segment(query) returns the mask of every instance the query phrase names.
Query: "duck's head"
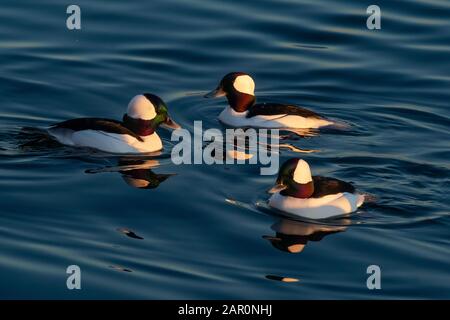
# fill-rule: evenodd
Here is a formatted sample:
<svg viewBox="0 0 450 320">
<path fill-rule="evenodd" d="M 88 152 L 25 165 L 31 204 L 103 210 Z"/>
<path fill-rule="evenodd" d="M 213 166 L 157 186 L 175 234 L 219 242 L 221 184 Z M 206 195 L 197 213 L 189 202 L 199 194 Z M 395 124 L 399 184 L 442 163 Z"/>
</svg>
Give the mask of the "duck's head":
<svg viewBox="0 0 450 320">
<path fill-rule="evenodd" d="M 280 192 L 281 195 L 299 198 L 310 198 L 314 192 L 314 185 L 309 165 L 306 161 L 298 158 L 292 158 L 294 159 L 287 160 L 281 167 L 279 171 L 275 186 L 269 190 L 269 193 L 273 193 Z"/>
<path fill-rule="evenodd" d="M 128 105 L 127 111 L 123 120 L 125 125 L 131 130 L 139 135 L 143 136 L 151 134 L 160 126 L 168 128 L 177 129 L 181 127 L 172 120 L 168 113 L 168 108 L 162 99 L 155 95 L 148 93 L 143 93 L 145 94 L 138 95 L 132 98 Z"/>
<path fill-rule="evenodd" d="M 226 96 L 228 100 L 230 107 L 234 109 L 237 112 L 244 112 L 251 106 L 255 103 L 255 97 L 254 92 L 255 88 L 255 84 L 252 78 L 248 74 L 241 72 L 233 72 L 224 76 L 216 89 L 205 95 L 206 98 Z"/>
</svg>

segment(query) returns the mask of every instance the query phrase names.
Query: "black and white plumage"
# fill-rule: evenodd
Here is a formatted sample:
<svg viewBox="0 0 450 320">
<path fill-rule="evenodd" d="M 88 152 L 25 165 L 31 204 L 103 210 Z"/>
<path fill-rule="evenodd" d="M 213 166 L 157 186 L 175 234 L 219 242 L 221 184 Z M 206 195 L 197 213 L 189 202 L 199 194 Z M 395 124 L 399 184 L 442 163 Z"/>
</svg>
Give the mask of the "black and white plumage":
<svg viewBox="0 0 450 320">
<path fill-rule="evenodd" d="M 323 119 L 323 117 L 316 113 L 310 110 L 298 106 L 285 104 L 271 103 L 263 103 L 261 104 L 256 104 L 250 107 L 246 116 L 247 118 L 251 118 L 259 115 L 264 116 L 281 114 L 279 115 L 285 115 L 298 116 L 306 118 Z"/>
<path fill-rule="evenodd" d="M 269 198 L 269 206 L 291 214 L 312 219 L 323 219 L 350 213 L 355 211 L 364 201 L 364 195 L 357 193 L 353 185 L 338 179 L 319 176 L 312 176 L 309 166 L 306 161 L 296 158 L 286 161 L 281 167 L 278 176 L 276 186 L 269 191 L 274 194 Z"/>
<path fill-rule="evenodd" d="M 178 128 L 179 126 L 169 117 L 166 105 L 160 98 L 154 95 L 146 94 L 135 96 L 130 102 L 128 106 L 127 112 L 124 116 L 122 121 L 100 118 L 83 118 L 67 120 L 52 126 L 48 129 L 49 134 L 62 144 L 73 146 L 88 147 L 111 153 L 144 153 L 158 151 L 162 149 L 162 144 L 161 140 L 155 131 L 159 126 L 164 125 L 167 127 Z"/>
<path fill-rule="evenodd" d="M 318 176 L 312 176 L 314 187 L 314 191 L 310 198 L 319 198 L 327 195 L 340 193 L 344 192 L 351 193 L 355 193 L 355 187 L 351 184 L 347 182 L 338 179 L 326 177 Z"/>
<path fill-rule="evenodd" d="M 257 104 L 254 93 L 255 85 L 253 79 L 247 74 L 240 72 L 234 72 L 226 75 L 221 81 L 218 87 L 204 97 L 215 97 L 226 96 L 229 104 L 219 115 L 219 120 L 228 125 L 235 127 L 285 128 L 302 129 L 317 128 L 333 124 L 333 122 L 318 114 L 312 111 L 292 104 L 272 103 L 267 103 Z"/>
<path fill-rule="evenodd" d="M 140 141 L 144 140 L 137 134 L 132 131 L 128 128 L 124 126 L 122 122 L 115 120 L 100 118 L 78 118 L 64 121 L 54 125 L 51 128 L 55 130 L 60 129 L 64 129 L 68 130 L 77 131 L 92 130 L 124 135 L 129 135 Z"/>
</svg>

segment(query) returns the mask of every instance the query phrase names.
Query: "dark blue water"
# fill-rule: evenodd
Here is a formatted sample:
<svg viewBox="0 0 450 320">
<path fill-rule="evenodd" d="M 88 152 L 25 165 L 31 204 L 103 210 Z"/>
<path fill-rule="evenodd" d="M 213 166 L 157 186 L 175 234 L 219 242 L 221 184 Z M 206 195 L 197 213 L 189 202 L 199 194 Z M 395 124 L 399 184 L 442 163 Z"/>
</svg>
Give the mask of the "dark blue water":
<svg viewBox="0 0 450 320">
<path fill-rule="evenodd" d="M 444 0 L 376 1 L 382 11 L 382 30 L 367 30 L 366 25 L 368 1 L 267 1 L 178 1 L 76 1 L 82 12 L 82 30 L 70 32 L 65 25 L 67 4 L 57 1 L 2 0 L 0 15 L 0 298 L 248 298 L 278 299 L 351 298 L 450 298 L 449 136 L 450 68 L 450 3 Z M 351 124 L 351 129 L 344 132 L 323 132 L 318 136 L 289 142 L 299 147 L 321 151 L 301 156 L 311 164 L 313 172 L 354 182 L 359 189 L 376 196 L 377 202 L 365 205 L 349 219 L 318 225 L 279 219 L 256 206 L 268 198 L 266 192 L 276 178 L 259 175 L 259 166 L 173 165 L 170 159 L 170 132 L 162 132 L 166 151 L 136 172 L 147 178 L 169 173 L 150 190 L 132 187 L 123 166 L 137 164 L 114 156 L 45 142 L 29 143 L 35 129 L 73 117 L 98 116 L 120 119 L 131 96 L 148 91 L 164 97 L 175 120 L 190 130 L 194 120 L 203 120 L 204 128 L 221 127 L 215 118 L 226 104 L 224 100 L 204 100 L 201 95 L 214 87 L 222 76 L 231 71 L 245 71 L 253 75 L 259 100 L 284 101 L 303 105 L 329 117 Z M 65 269 L 74 263 L 82 269 L 82 290 L 67 290 Z M 382 290 L 366 289 L 366 267 L 373 264 L 381 266 Z M 273 276 L 294 278 L 300 281 L 287 283 L 274 280 Z M 300 154 L 283 149 L 281 161 Z"/>
</svg>

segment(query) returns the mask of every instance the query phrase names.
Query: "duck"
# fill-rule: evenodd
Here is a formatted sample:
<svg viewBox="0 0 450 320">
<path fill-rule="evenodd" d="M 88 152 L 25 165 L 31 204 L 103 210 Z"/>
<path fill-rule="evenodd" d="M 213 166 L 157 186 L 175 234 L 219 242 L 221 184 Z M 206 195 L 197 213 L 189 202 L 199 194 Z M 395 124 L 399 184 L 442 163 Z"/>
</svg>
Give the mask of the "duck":
<svg viewBox="0 0 450 320">
<path fill-rule="evenodd" d="M 272 194 L 268 202 L 269 207 L 273 208 L 290 215 L 311 219 L 325 219 L 349 214 L 356 211 L 364 202 L 365 196 L 357 192 L 354 186 L 350 183 L 338 179 L 319 176 L 312 176 L 309 165 L 305 160 L 298 158 L 292 158 L 283 163 L 279 171 L 275 186 L 268 191 Z"/>
<path fill-rule="evenodd" d="M 168 113 L 168 108 L 162 99 L 154 94 L 145 93 L 134 96 L 129 103 L 126 112 L 123 117 L 122 121 L 100 118 L 80 118 L 68 120 L 53 125 L 47 129 L 50 136 L 57 140 L 61 144 L 78 147 L 88 147 L 109 153 L 124 154 L 136 154 L 160 151 L 163 147 L 162 142 L 156 131 L 159 126 L 174 129 L 182 128 L 171 119 Z"/>
<path fill-rule="evenodd" d="M 219 114 L 219 121 L 231 127 L 247 127 L 277 129 L 316 129 L 334 124 L 333 122 L 315 112 L 299 106 L 291 104 L 273 103 L 256 103 L 255 90 L 255 83 L 251 76 L 243 72 L 231 72 L 224 76 L 217 87 L 217 88 L 206 94 L 204 98 L 212 98 L 226 96 L 229 105 Z"/>
</svg>

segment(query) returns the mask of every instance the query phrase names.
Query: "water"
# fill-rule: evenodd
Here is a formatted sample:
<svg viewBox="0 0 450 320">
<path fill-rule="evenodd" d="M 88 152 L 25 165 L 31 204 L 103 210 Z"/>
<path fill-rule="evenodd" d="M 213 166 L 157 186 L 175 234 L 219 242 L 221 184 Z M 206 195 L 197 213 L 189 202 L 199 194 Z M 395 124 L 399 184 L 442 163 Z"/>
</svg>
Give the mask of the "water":
<svg viewBox="0 0 450 320">
<path fill-rule="evenodd" d="M 180 1 L 76 1 L 82 12 L 82 31 L 70 31 L 65 28 L 66 5 L 56 1 L 3 1 L 0 13 L 0 202 L 0 298 L 260 298 L 265 299 L 364 298 L 450 298 L 449 203 L 450 168 L 448 103 L 450 99 L 450 4 L 445 0 L 377 1 L 382 10 L 382 30 L 367 31 L 365 9 L 373 3 L 357 1 Z M 231 71 L 246 71 L 255 77 L 258 100 L 284 101 L 304 105 L 329 117 L 351 124 L 351 129 L 343 132 L 322 132 L 319 136 L 291 141 L 295 146 L 321 152 L 300 155 L 310 163 L 314 173 L 353 181 L 358 188 L 377 197 L 376 203 L 365 205 L 350 219 L 312 225 L 286 220 L 271 214 L 262 206 L 275 177 L 259 175 L 259 166 L 174 166 L 170 160 L 170 132 L 162 132 L 166 151 L 146 164 L 87 150 L 74 149 L 41 141 L 37 146 L 27 145 L 35 130 L 55 122 L 75 117 L 96 116 L 120 119 L 131 96 L 150 91 L 164 98 L 175 121 L 192 130 L 193 120 L 202 120 L 204 128 L 220 127 L 216 119 L 226 101 L 202 99 L 202 94 L 214 87 L 222 76 Z M 382 267 L 382 291 L 366 289 L 366 267 L 373 264 Z M 73 263 L 82 269 L 82 290 L 67 290 L 65 269 Z M 136 189 L 122 167 L 136 166 L 133 174 L 153 179 L 152 189 Z M 300 154 L 283 149 L 281 161 Z M 297 282 L 279 282 L 280 277 L 295 278 Z"/>
</svg>

